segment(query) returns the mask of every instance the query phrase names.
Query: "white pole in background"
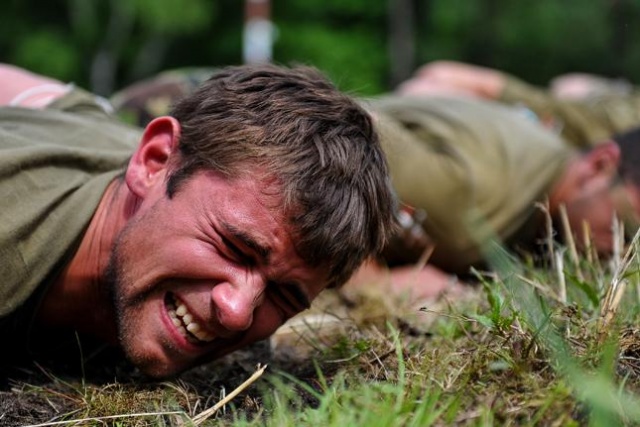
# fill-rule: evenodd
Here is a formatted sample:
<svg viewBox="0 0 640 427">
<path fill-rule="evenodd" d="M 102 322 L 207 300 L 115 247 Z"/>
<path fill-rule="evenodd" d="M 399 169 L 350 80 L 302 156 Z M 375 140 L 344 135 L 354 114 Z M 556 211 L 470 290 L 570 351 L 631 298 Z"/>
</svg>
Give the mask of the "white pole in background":
<svg viewBox="0 0 640 427">
<path fill-rule="evenodd" d="M 245 21 L 243 33 L 243 59 L 244 63 L 272 62 L 272 51 L 275 29 L 270 19 L 270 15 L 271 9 L 270 0 L 245 0 Z"/>
</svg>

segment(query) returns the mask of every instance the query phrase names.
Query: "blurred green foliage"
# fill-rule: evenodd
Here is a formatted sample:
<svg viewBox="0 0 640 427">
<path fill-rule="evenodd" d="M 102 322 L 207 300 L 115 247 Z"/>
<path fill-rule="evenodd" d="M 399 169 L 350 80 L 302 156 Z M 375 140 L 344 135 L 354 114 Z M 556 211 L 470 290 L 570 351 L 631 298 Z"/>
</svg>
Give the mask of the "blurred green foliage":
<svg viewBox="0 0 640 427">
<path fill-rule="evenodd" d="M 131 82 L 163 70 L 185 66 L 216 66 L 241 63 L 244 0 L 5 0 L 0 18 L 0 61 L 12 63 L 107 94 Z M 436 59 L 454 59 L 502 69 L 537 84 L 545 84 L 556 74 L 580 70 L 640 82 L 640 49 L 636 49 L 636 40 L 640 40 L 640 0 L 538 0 L 532 3 L 500 0 L 404 0 L 411 8 L 414 50 L 414 66 Z M 277 29 L 273 59 L 279 63 L 297 62 L 315 65 L 329 74 L 342 89 L 361 94 L 376 94 L 390 89 L 389 16 L 400 4 L 400 0 L 272 0 L 272 17 Z"/>
</svg>

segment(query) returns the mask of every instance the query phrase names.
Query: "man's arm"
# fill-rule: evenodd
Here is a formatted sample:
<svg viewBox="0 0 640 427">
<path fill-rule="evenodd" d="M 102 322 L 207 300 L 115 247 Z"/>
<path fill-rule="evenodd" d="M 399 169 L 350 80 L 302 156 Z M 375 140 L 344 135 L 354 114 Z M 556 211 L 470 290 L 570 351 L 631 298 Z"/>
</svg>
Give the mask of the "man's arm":
<svg viewBox="0 0 640 427">
<path fill-rule="evenodd" d="M 498 99 L 501 95 L 507 79 L 503 73 L 493 69 L 452 61 L 434 61 L 418 69 L 412 78 L 399 85 L 397 92 L 403 95 L 427 95 L 436 96 L 440 95 L 461 96 L 489 99 Z"/>
<path fill-rule="evenodd" d="M 68 85 L 54 79 L 32 73 L 21 68 L 7 64 L 0 64 L 0 106 L 10 105 L 31 108 L 42 108 L 56 99 L 67 93 L 69 89 Z"/>
<path fill-rule="evenodd" d="M 461 96 L 495 100 L 508 105 L 524 107 L 533 112 L 542 126 L 560 135 L 571 145 L 578 147 L 590 147 L 608 139 L 613 135 L 640 125 L 640 114 L 637 107 L 640 97 L 632 93 L 625 95 L 604 97 L 596 102 L 585 100 L 571 100 L 558 98 L 547 90 L 527 83 L 515 77 L 497 70 L 451 61 L 437 61 L 428 64 L 419 69 L 414 76 L 398 87 L 398 94 L 413 96 Z"/>
</svg>

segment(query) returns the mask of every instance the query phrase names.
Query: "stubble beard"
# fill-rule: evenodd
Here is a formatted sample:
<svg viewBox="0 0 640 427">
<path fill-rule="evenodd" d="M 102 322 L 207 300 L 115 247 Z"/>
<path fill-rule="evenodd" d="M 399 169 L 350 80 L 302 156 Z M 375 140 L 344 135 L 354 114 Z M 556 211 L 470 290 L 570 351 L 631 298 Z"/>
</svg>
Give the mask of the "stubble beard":
<svg viewBox="0 0 640 427">
<path fill-rule="evenodd" d="M 146 344 L 150 344 L 151 337 L 141 335 L 141 331 L 146 332 L 149 328 L 143 328 L 144 319 L 140 318 L 147 312 L 143 308 L 147 305 L 152 295 L 156 290 L 157 284 L 151 284 L 145 289 L 134 290 L 135 282 L 130 272 L 131 268 L 127 266 L 131 244 L 137 237 L 135 231 L 142 218 L 139 217 L 131 220 L 120 232 L 114 242 L 113 248 L 104 275 L 104 281 L 107 287 L 108 296 L 114 310 L 117 332 L 117 337 L 119 345 L 127 359 L 144 373 L 153 377 L 165 377 L 173 375 L 187 368 L 185 366 L 177 370 L 157 360 L 148 351 Z M 165 342 L 162 346 L 172 346 L 172 342 Z"/>
<path fill-rule="evenodd" d="M 126 278 L 126 273 L 124 267 L 124 260 L 123 247 L 125 243 L 128 229 L 131 224 L 127 224 L 116 239 L 104 274 L 104 282 L 106 286 L 106 290 L 115 315 L 116 326 L 118 343 L 125 356 L 131 363 L 144 371 L 146 366 L 150 365 L 152 361 L 141 352 L 136 350 L 134 343 L 136 335 L 136 329 L 135 322 L 130 318 L 129 313 L 134 311 L 131 307 L 139 306 L 139 304 L 144 298 L 144 296 L 138 296 L 130 301 L 127 300 L 126 291 L 129 282 Z"/>
</svg>

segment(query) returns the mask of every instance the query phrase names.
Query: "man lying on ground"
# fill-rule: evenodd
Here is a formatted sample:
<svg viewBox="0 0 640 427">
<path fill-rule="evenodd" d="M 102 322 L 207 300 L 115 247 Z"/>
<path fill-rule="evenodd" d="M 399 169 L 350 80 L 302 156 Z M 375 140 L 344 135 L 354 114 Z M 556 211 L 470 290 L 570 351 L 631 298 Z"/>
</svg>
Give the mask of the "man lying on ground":
<svg viewBox="0 0 640 427">
<path fill-rule="evenodd" d="M 627 85 L 622 89 L 616 80 L 604 83 L 602 78 L 592 77 L 566 77 L 563 88 L 572 82 L 579 84 L 578 93 L 568 98 L 556 89 L 551 91 L 531 85 L 515 77 L 498 70 L 452 61 L 436 61 L 419 68 L 413 77 L 399 86 L 396 93 L 407 96 L 453 96 L 472 97 L 496 101 L 522 109 L 527 109 L 541 124 L 558 133 L 568 142 L 578 147 L 590 147 L 606 140 L 615 134 L 624 132 L 640 125 L 640 93 Z"/>
<path fill-rule="evenodd" d="M 546 234 L 545 213 L 537 206 L 548 203 L 548 210 L 557 226 L 560 222 L 560 205 L 566 207 L 570 224 L 580 246 L 586 246 L 583 222 L 589 225 L 589 239 L 604 256 L 611 252 L 613 243 L 611 226 L 614 213 L 622 216 L 628 233 L 636 231 L 640 209 L 640 165 L 640 130 L 619 136 L 615 133 L 640 125 L 640 115 L 609 119 L 608 109 L 598 103 L 568 104 L 572 107 L 555 107 L 559 113 L 569 112 L 567 119 L 576 131 L 562 134 L 518 105 L 515 109 L 492 101 L 504 86 L 501 72 L 439 62 L 436 67 L 420 73 L 400 88 L 400 92 L 418 83 L 418 91 L 409 92 L 409 96 L 390 95 L 362 102 L 374 113 L 396 192 L 406 207 L 398 214 L 405 231 L 396 235 L 386 249 L 384 263 L 394 267 L 388 271 L 371 261 L 351 282 L 368 286 L 383 279 L 396 292 L 407 292 L 415 298 L 431 297 L 455 288 L 451 273 L 467 274 L 470 266 L 482 264 L 487 241 L 496 238 L 518 252 L 538 252 Z M 191 91 L 203 74 L 201 69 L 172 71 L 133 85 L 118 93 L 113 99 L 118 109 L 144 122 L 161 113 L 173 102 Z M 435 248 L 427 266 L 416 268 L 415 264 L 431 247 Z M 590 151 L 580 152 L 573 147 L 591 145 L 593 141 L 600 143 Z M 585 136 L 577 140 L 568 139 L 572 134 Z M 623 119 L 627 121 L 618 127 L 610 125 Z M 630 103 L 623 98 L 620 102 L 625 108 Z M 577 115 L 585 119 L 571 121 Z M 424 80 L 422 73 L 432 75 Z M 581 112 L 569 114 L 574 108 Z"/>
<path fill-rule="evenodd" d="M 539 207 L 545 204 L 557 230 L 562 231 L 560 216 L 561 205 L 565 207 L 570 225 L 579 247 L 593 245 L 605 257 L 613 250 L 612 220 L 616 214 L 624 221 L 626 233 L 634 233 L 640 223 L 640 130 L 634 130 L 611 138 L 586 151 L 578 151 L 559 136 L 513 110 L 492 102 L 454 98 L 411 98 L 389 97 L 373 101 L 372 107 L 377 113 L 380 136 L 389 164 L 393 184 L 399 199 L 413 210 L 422 210 L 420 223 L 435 245 L 430 263 L 448 272 L 467 273 L 469 267 L 483 260 L 487 242 L 496 238 L 518 252 L 538 253 L 546 236 L 546 213 Z M 384 252 L 399 261 L 413 261 L 421 251 L 419 244 L 410 251 L 412 240 L 402 237 L 391 240 L 393 245 Z M 412 258 L 402 260 L 405 254 L 412 254 Z"/>
<path fill-rule="evenodd" d="M 343 285 L 366 258 L 380 252 L 394 224 L 394 199 L 388 183 L 387 166 L 369 115 L 351 99 L 338 91 L 318 72 L 309 68 L 290 69 L 264 65 L 225 68 L 176 105 L 167 116 L 157 117 L 142 130 L 121 123 L 105 110 L 106 103 L 81 90 L 4 64 L 0 73 L 0 183 L 3 205 L 0 232 L 1 287 L 0 328 L 6 344 L 2 359 L 45 354 L 62 345 L 76 345 L 73 330 L 121 347 L 129 359 L 148 375 L 164 377 L 218 357 L 271 335 L 285 320 L 305 309 L 324 288 Z"/>
</svg>

